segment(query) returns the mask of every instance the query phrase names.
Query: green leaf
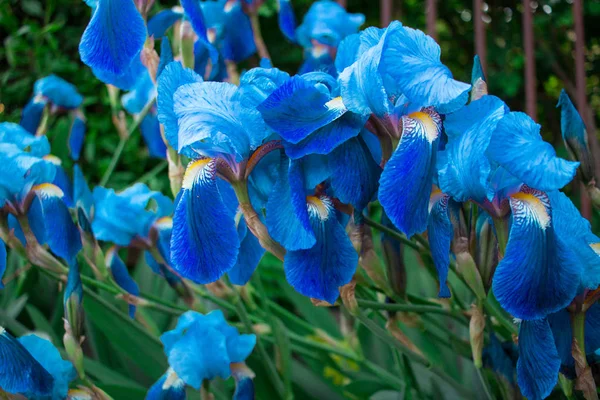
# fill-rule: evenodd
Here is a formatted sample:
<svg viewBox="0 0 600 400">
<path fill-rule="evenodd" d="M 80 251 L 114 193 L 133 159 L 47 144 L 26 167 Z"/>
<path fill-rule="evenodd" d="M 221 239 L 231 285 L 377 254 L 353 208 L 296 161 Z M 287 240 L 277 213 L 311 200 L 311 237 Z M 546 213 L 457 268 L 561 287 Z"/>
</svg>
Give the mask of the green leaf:
<svg viewBox="0 0 600 400">
<path fill-rule="evenodd" d="M 103 384 L 99 384 L 98 387 L 99 387 L 115 399 L 141 400 L 145 399 L 147 392 L 147 390 L 141 387 L 133 386 L 107 385 Z"/>
<path fill-rule="evenodd" d="M 149 377 L 155 381 L 169 367 L 159 338 L 150 334 L 140 325 L 121 312 L 117 308 L 86 288 L 85 293 L 84 308 L 88 317 L 96 328 L 104 333 L 116 351 L 125 356 L 135 364 Z"/>
<path fill-rule="evenodd" d="M 56 334 L 51 325 L 44 315 L 34 306 L 30 304 L 26 304 L 25 308 L 31 319 L 35 328 L 35 330 L 43 332 L 49 335 L 53 344 L 56 346 L 61 344 L 61 341 Z"/>
</svg>

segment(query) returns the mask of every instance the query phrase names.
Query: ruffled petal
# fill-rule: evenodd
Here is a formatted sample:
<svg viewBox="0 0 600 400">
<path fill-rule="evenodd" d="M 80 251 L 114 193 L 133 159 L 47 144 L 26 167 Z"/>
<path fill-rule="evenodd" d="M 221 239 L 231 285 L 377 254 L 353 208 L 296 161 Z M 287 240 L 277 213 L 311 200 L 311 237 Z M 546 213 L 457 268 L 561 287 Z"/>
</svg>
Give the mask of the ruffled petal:
<svg viewBox="0 0 600 400">
<path fill-rule="evenodd" d="M 110 270 L 115 281 L 119 286 L 130 294 L 135 296 L 139 296 L 140 290 L 137 284 L 130 275 L 126 266 L 119 256 L 116 247 L 112 247 L 106 254 L 106 263 Z M 132 320 L 135 316 L 136 310 L 136 306 L 132 304 L 129 304 L 129 315 Z"/>
<path fill-rule="evenodd" d="M 351 243 L 342 225 L 338 222 L 330 199 L 326 197 L 311 197 L 307 199 L 311 226 L 316 238 L 316 242 L 314 246 L 308 249 L 296 250 L 287 252 L 284 259 L 284 268 L 287 280 L 296 291 L 308 297 L 324 300 L 333 304 L 339 296 L 339 287 L 349 283 L 355 273 L 358 262 L 358 256 Z"/>
<path fill-rule="evenodd" d="M 27 350 L 20 342 L 10 335 L 7 331 L 0 327 L 0 362 L 4 373 L 0 375 L 0 386 L 4 391 L 14 394 L 22 394 L 26 396 L 51 396 L 53 389 L 54 379 L 51 375 Z"/>
<path fill-rule="evenodd" d="M 451 295 L 447 283 L 448 271 L 450 259 L 449 256 L 451 243 L 454 232 L 453 226 L 449 214 L 449 196 L 439 192 L 433 194 L 430 203 L 430 210 L 427 229 L 430 247 L 433 260 L 438 273 L 440 290 L 438 296 L 442 298 L 449 298 Z"/>
<path fill-rule="evenodd" d="M 160 11 L 156 14 L 148 21 L 147 28 L 148 32 L 148 36 L 153 36 L 155 39 L 164 37 L 166 35 L 166 31 L 179 20 L 183 17 L 183 13 L 178 12 L 172 9 L 168 9 Z"/>
<path fill-rule="evenodd" d="M 547 194 L 525 187 L 522 192 L 511 195 L 510 202 L 512 213 L 512 224 L 504 258 L 498 264 L 493 280 L 494 293 L 502 307 L 517 318 L 528 319 L 538 319 L 567 306 L 575 296 L 578 288 L 582 267 L 573 251 L 563 239 L 556 234 L 552 219 L 552 212 Z"/>
<path fill-rule="evenodd" d="M 448 68 L 441 63 L 440 58 L 441 51 L 439 45 L 430 37 L 420 31 L 405 27 L 389 32 L 389 27 L 385 44 L 382 50 L 382 66 L 386 74 L 392 78 L 396 87 L 396 92 L 405 95 L 410 102 L 423 106 L 434 106 L 439 113 L 449 113 L 458 109 L 467 102 L 470 85 L 453 79 L 452 74 Z"/>
<path fill-rule="evenodd" d="M 215 162 L 210 160 L 200 160 L 190 164 L 187 169 L 179 202 L 176 208 L 173 220 L 173 231 L 171 241 L 171 260 L 173 264 L 173 268 L 183 276 L 197 283 L 209 283 L 217 280 L 235 265 L 239 252 L 240 242 L 233 217 L 225 205 L 217 187 Z"/>
<path fill-rule="evenodd" d="M 306 203 L 304 189 L 304 181 L 302 172 L 298 170 L 298 166 L 291 165 L 287 160 L 281 160 L 278 178 L 269 197 L 266 207 L 267 212 L 266 225 L 272 237 L 288 250 L 294 250 L 310 248 L 315 244 L 315 234 L 312 229 Z"/>
<path fill-rule="evenodd" d="M 519 331 L 519 359 L 517 363 L 517 380 L 522 393 L 527 398 L 533 400 L 540 400 L 549 396 L 558 380 L 558 374 L 560 366 L 560 358 L 557 351 L 549 324 L 545 319 L 540 320 L 528 321 L 522 321 Z"/>
<path fill-rule="evenodd" d="M 166 139 L 173 148 L 179 149 L 178 138 L 179 127 L 177 117 L 174 110 L 174 95 L 178 88 L 189 83 L 202 82 L 203 78 L 190 69 L 184 68 L 179 61 L 168 63 L 158 78 L 157 98 L 158 118 L 159 122 L 164 125 Z"/>
<path fill-rule="evenodd" d="M 47 155 L 50 151 L 50 145 L 46 136 L 37 137 L 31 134 L 18 124 L 9 122 L 0 123 L 0 142 L 4 144 L 12 144 L 18 147 L 20 150 L 24 150 L 28 149 L 28 153 L 33 156 L 40 157 Z"/>
<path fill-rule="evenodd" d="M 311 6 L 309 10 L 304 17 L 302 23 L 298 28 L 296 32 L 296 37 L 299 44 L 306 48 L 310 47 L 314 41 L 333 47 L 337 47 L 342 39 L 349 35 L 357 32 L 359 28 L 365 21 L 365 16 L 362 14 L 350 14 L 341 6 L 335 2 L 325 1 L 316 1 Z"/>
<path fill-rule="evenodd" d="M 402 118 L 403 132 L 400 143 L 384 169 L 380 178 L 379 199 L 381 204 L 392 222 L 404 233 L 409 237 L 416 233 L 422 232 L 427 228 L 428 203 L 432 188 L 432 183 L 438 139 L 441 132 L 441 117 L 429 108 Z"/>
<path fill-rule="evenodd" d="M 379 179 L 382 170 L 372 157 L 366 144 L 360 136 L 349 140 L 334 149 L 328 158 L 331 175 L 330 181 L 335 197 L 339 199 L 342 203 L 352 204 L 357 211 L 362 211 L 375 196 L 377 192 Z"/>
<path fill-rule="evenodd" d="M 146 40 L 146 28 L 144 20 L 137 10 L 133 0 L 99 0 L 93 14 L 90 22 L 83 34 L 79 47 L 81 59 L 85 64 L 95 69 L 114 74 L 121 74 L 128 68 L 134 58 L 138 56 Z"/>
<path fill-rule="evenodd" d="M 70 131 L 68 145 L 71 157 L 75 161 L 79 160 L 81 152 L 84 142 L 86 130 L 86 125 L 82 118 L 76 116 L 73 121 Z"/>
<path fill-rule="evenodd" d="M 35 225 L 41 227 L 34 230 L 40 243 L 47 243 L 53 253 L 69 262 L 73 261 L 82 247 L 81 237 L 78 230 L 71 217 L 69 210 L 63 201 L 64 193 L 60 188 L 52 184 L 42 184 L 33 187 L 36 196 L 29 210 L 28 216 L 31 226 Z"/>
<path fill-rule="evenodd" d="M 448 142 L 438 161 L 439 174 L 438 179 L 441 190 L 459 202 L 463 202 L 471 199 L 481 203 L 486 198 L 490 200 L 493 195 L 489 183 L 489 177 L 491 170 L 491 166 L 486 154 L 486 151 L 497 123 L 505 114 L 505 104 L 495 96 L 485 96 L 455 112 L 446 116 L 444 123 L 445 131 L 448 136 Z"/>
<path fill-rule="evenodd" d="M 489 156 L 512 174 L 529 186 L 541 190 L 552 190 L 559 189 L 571 181 L 574 177 L 579 163 L 565 160 L 557 157 L 554 149 L 550 144 L 543 141 L 540 133 L 540 126 L 524 113 L 520 112 L 510 112 L 499 121 L 492 137 L 488 150 Z"/>
</svg>

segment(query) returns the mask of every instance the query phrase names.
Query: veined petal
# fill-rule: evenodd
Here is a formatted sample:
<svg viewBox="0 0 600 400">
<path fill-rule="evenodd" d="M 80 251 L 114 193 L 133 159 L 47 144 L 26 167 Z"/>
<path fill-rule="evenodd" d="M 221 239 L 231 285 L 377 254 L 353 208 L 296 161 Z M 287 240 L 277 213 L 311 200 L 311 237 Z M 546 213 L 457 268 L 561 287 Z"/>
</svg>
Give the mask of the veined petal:
<svg viewBox="0 0 600 400">
<path fill-rule="evenodd" d="M 336 197 L 343 203 L 352 204 L 357 211 L 361 211 L 365 209 L 369 202 L 376 196 L 381 169 L 372 157 L 366 144 L 360 136 L 349 140 L 334 149 L 328 158 L 331 175 L 331 186 Z"/>
<path fill-rule="evenodd" d="M 315 244 L 315 234 L 312 230 L 305 198 L 303 173 L 297 168 L 292 165 L 286 160 L 281 160 L 278 178 L 269 197 L 266 207 L 267 212 L 266 225 L 272 237 L 288 250 L 294 250 L 310 248 Z"/>
<path fill-rule="evenodd" d="M 83 62 L 90 67 L 113 74 L 121 74 L 128 68 L 134 58 L 139 54 L 146 40 L 146 27 L 143 19 L 132 0 L 99 0 L 93 14 L 90 22 L 83 34 L 79 47 L 79 51 Z"/>
<path fill-rule="evenodd" d="M 291 143 L 296 144 L 318 129 L 337 119 L 347 111 L 340 97 L 332 99 L 330 95 L 318 89 L 318 87 L 299 76 L 294 76 L 273 92 L 258 108 L 266 123 L 285 140 Z"/>
<path fill-rule="evenodd" d="M 306 296 L 323 300 L 333 304 L 339 296 L 339 287 L 349 283 L 355 273 L 358 262 L 358 256 L 351 243 L 342 225 L 338 222 L 330 199 L 326 197 L 311 197 L 307 198 L 307 203 L 311 226 L 316 239 L 315 245 L 307 249 L 288 251 L 284 259 L 284 267 L 287 279 L 291 286 L 300 293 Z"/>
<path fill-rule="evenodd" d="M 520 112 L 510 112 L 499 121 L 492 137 L 488 150 L 489 157 L 498 163 L 529 186 L 541 190 L 552 190 L 559 189 L 571 181 L 575 175 L 579 163 L 565 160 L 557 157 L 554 148 L 548 143 L 543 141 L 540 133 L 540 126 L 524 113 Z"/>
<path fill-rule="evenodd" d="M 36 225 L 40 226 L 37 239 L 41 243 L 47 243 L 53 253 L 70 262 L 74 259 L 82 247 L 81 237 L 77 228 L 72 219 L 68 209 L 63 201 L 64 193 L 60 188 L 52 184 L 41 184 L 33 187 L 36 197 L 31 206 L 28 215 L 31 226 Z"/>
<path fill-rule="evenodd" d="M 139 287 L 130 275 L 128 269 L 119 256 L 117 252 L 117 248 L 113 246 L 106 254 L 106 263 L 109 268 L 116 283 L 123 289 L 132 295 L 139 296 Z M 129 315 L 132 320 L 135 316 L 136 310 L 136 306 L 132 304 L 129 304 Z"/>
<path fill-rule="evenodd" d="M 73 121 L 70 131 L 68 145 L 71 157 L 73 160 L 77 161 L 79 160 L 84 141 L 86 131 L 86 127 L 85 123 L 81 117 L 76 116 Z"/>
<path fill-rule="evenodd" d="M 450 260 L 449 256 L 451 243 L 454 232 L 453 226 L 449 214 L 449 196 L 438 191 L 431 196 L 430 205 L 430 210 L 427 229 L 430 246 L 433 260 L 438 273 L 440 290 L 438 296 L 442 298 L 449 298 L 451 294 L 447 285 L 448 270 Z"/>
<path fill-rule="evenodd" d="M 37 137 L 32 135 L 21 126 L 15 123 L 8 122 L 0 123 L 0 143 L 13 144 L 21 150 L 25 151 L 27 148 L 29 154 L 38 157 L 44 156 L 50 152 L 50 145 L 46 136 Z"/>
<path fill-rule="evenodd" d="M 387 34 L 385 44 L 382 48 L 382 67 L 387 75 L 393 79 L 397 92 L 404 94 L 410 102 L 424 106 L 434 106 L 439 113 L 447 113 L 457 110 L 467 102 L 470 85 L 453 79 L 452 72 L 440 62 L 440 47 L 432 38 L 420 31 L 405 27 L 403 27 Z"/>
<path fill-rule="evenodd" d="M 558 374 L 560 366 L 560 358 L 557 351 L 549 324 L 546 319 L 529 321 L 525 320 L 521 322 L 519 333 L 519 359 L 517 363 L 517 380 L 522 393 L 529 399 L 534 400 L 540 400 L 547 397 L 552 391 L 558 380 Z"/>
<path fill-rule="evenodd" d="M 172 9 L 167 9 L 159 12 L 149 19 L 147 26 L 148 36 L 154 36 L 155 39 L 164 37 L 166 35 L 166 31 L 179 20 L 183 17 L 183 13 L 176 11 Z"/>
<path fill-rule="evenodd" d="M 238 233 L 240 240 L 240 248 L 237 260 L 235 266 L 227 273 L 231 282 L 236 285 L 245 285 L 250 279 L 265 252 L 258 240 L 247 228 L 245 220 L 242 218 L 238 224 Z"/>
<path fill-rule="evenodd" d="M 207 283 L 214 282 L 235 265 L 239 252 L 240 242 L 233 217 L 224 203 L 217 187 L 215 162 L 211 160 L 198 160 L 189 165 L 184 178 L 182 192 L 174 214 L 171 244 L 171 259 L 174 269 L 184 277 L 192 280 L 197 283 Z"/>
<path fill-rule="evenodd" d="M 186 400 L 185 383 L 181 378 L 179 378 L 173 369 L 169 368 L 159 379 L 159 380 L 152 385 L 146 396 L 146 400 Z"/>
<path fill-rule="evenodd" d="M 392 222 L 404 233 L 409 237 L 416 233 L 423 232 L 427 228 L 428 203 L 432 188 L 434 170 L 438 139 L 441 132 L 441 118 L 436 112 L 430 109 L 423 110 L 402 118 L 403 132 L 400 143 L 384 169 L 380 178 L 379 199 L 381 204 Z"/>
<path fill-rule="evenodd" d="M 512 212 L 512 224 L 504 258 L 498 264 L 493 280 L 494 293 L 502 307 L 517 318 L 528 319 L 538 319 L 567 306 L 575 296 L 578 288 L 582 267 L 573 251 L 563 239 L 556 234 L 552 219 L 552 212 L 547 194 L 525 187 L 522 191 L 511 196 L 510 201 Z"/>
<path fill-rule="evenodd" d="M 14 394 L 22 394 L 26 396 L 51 396 L 53 389 L 54 379 L 30 353 L 26 349 L 22 344 L 8 333 L 4 328 L 0 327 L 0 360 L 3 372 L 0 376 L 0 386 L 4 391 Z"/>
<path fill-rule="evenodd" d="M 2 279 L 6 270 L 7 264 L 7 253 L 4 241 L 0 238 L 0 289 L 4 289 L 4 285 L 2 281 Z"/>
<path fill-rule="evenodd" d="M 157 99 L 158 119 L 164 126 L 166 139 L 173 148 L 179 149 L 178 137 L 179 125 L 174 109 L 174 95 L 178 88 L 189 83 L 202 82 L 203 78 L 190 69 L 184 68 L 180 62 L 176 61 L 166 65 L 163 71 L 158 78 Z"/>
<path fill-rule="evenodd" d="M 107 84 L 110 84 L 122 90 L 132 90 L 135 86 L 140 76 L 145 73 L 146 69 L 141 60 L 141 53 L 134 56 L 131 62 L 123 72 L 117 74 L 97 68 L 92 68 L 93 74 L 101 81 Z"/>
<path fill-rule="evenodd" d="M 67 109 L 74 109 L 80 106 L 83 101 L 83 97 L 78 92 L 75 86 L 61 78 L 54 75 L 50 75 L 36 81 L 34 85 L 34 95 L 38 95 L 47 98 L 50 102 L 56 106 Z"/>
<path fill-rule="evenodd" d="M 498 121 L 505 115 L 505 104 L 495 96 L 485 96 L 455 112 L 446 116 L 444 123 L 445 130 L 448 137 L 448 142 L 438 161 L 439 173 L 439 184 L 442 191 L 462 203 L 470 199 L 481 202 L 494 196 L 489 185 L 489 177 L 491 170 L 491 166 L 486 154 L 486 151 Z"/>
<path fill-rule="evenodd" d="M 29 101 L 23 109 L 21 119 L 19 124 L 26 130 L 34 136 L 38 128 L 43 115 L 43 111 L 47 104 L 47 99 L 43 98 L 34 97 Z"/>
<path fill-rule="evenodd" d="M 279 0 L 279 9 L 278 20 L 279 26 L 281 31 L 287 39 L 294 43 L 295 39 L 296 21 L 294 11 L 290 0 Z"/>
</svg>

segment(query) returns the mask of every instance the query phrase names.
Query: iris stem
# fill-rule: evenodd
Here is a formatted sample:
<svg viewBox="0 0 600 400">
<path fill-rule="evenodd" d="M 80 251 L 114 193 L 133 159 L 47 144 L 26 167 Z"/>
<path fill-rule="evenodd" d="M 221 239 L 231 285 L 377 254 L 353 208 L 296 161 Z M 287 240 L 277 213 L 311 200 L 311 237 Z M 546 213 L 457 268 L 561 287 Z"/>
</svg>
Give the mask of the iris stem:
<svg viewBox="0 0 600 400">
<path fill-rule="evenodd" d="M 367 225 L 372 227 L 382 232 L 387 234 L 395 239 L 417 251 L 420 250 L 419 246 L 399 232 L 382 224 L 377 222 L 370 218 L 365 216 L 364 221 Z"/>
<path fill-rule="evenodd" d="M 382 303 L 375 301 L 361 299 L 357 299 L 359 306 L 376 310 L 398 311 L 403 312 L 413 312 L 419 314 L 435 313 L 454 318 L 464 324 L 465 322 L 464 317 L 460 314 L 437 306 L 417 305 L 408 304 L 388 303 Z"/>
<path fill-rule="evenodd" d="M 127 130 L 126 135 L 121 136 L 120 140 L 115 151 L 108 167 L 101 180 L 99 184 L 101 186 L 105 186 L 109 180 L 115 168 L 121 157 L 126 144 L 133 133 L 139 126 L 154 104 L 155 100 L 153 97 L 144 107 L 134 118 L 130 126 Z"/>
<path fill-rule="evenodd" d="M 262 36 L 259 18 L 257 11 L 253 11 L 250 15 L 250 19 L 253 33 L 254 40 L 257 50 L 258 54 L 261 59 L 265 58 L 270 60 L 271 58 L 266 45 Z"/>
<path fill-rule="evenodd" d="M 141 183 L 145 183 L 149 181 L 155 177 L 159 174 L 168 166 L 168 162 L 163 160 L 152 169 L 137 180 L 137 182 Z"/>
</svg>

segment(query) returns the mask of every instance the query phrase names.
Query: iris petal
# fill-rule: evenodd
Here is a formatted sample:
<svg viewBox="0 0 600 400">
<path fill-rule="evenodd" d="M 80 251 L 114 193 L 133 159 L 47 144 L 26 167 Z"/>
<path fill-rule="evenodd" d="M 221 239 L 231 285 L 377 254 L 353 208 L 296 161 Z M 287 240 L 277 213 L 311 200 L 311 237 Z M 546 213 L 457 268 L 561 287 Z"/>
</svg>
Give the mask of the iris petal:
<svg viewBox="0 0 600 400">
<path fill-rule="evenodd" d="M 146 400 L 186 400 L 185 382 L 178 377 L 171 367 L 167 372 L 160 377 L 158 381 L 153 384 L 146 395 Z"/>
<path fill-rule="evenodd" d="M 233 217 L 224 203 L 217 187 L 215 161 L 199 160 L 188 166 L 184 180 L 182 193 L 173 218 L 173 229 L 171 243 L 171 258 L 174 269 L 184 277 L 198 283 L 209 283 L 217 280 L 234 266 L 239 252 L 240 242 Z"/>
<path fill-rule="evenodd" d="M 429 110 L 425 112 L 418 112 L 402 118 L 403 126 L 402 138 L 398 147 L 385 167 L 381 175 L 379 193 L 379 199 L 391 221 L 404 233 L 408 236 L 424 231 L 427 227 L 428 203 L 431 192 L 436 153 L 437 141 L 441 131 L 441 119 L 437 113 Z"/>
<path fill-rule="evenodd" d="M 69 136 L 69 140 L 68 145 L 70 152 L 71 158 L 76 161 L 79 160 L 84 141 L 86 130 L 86 126 L 84 121 L 79 117 L 75 117 L 72 124 Z"/>
<path fill-rule="evenodd" d="M 83 97 L 78 92 L 75 86 L 61 78 L 54 75 L 50 75 L 36 81 L 34 85 L 34 95 L 39 95 L 46 98 L 57 107 L 68 109 L 75 109 L 81 105 L 83 101 Z"/>
<path fill-rule="evenodd" d="M 47 104 L 47 100 L 43 98 L 42 99 L 32 98 L 26 105 L 23 109 L 21 119 L 19 124 L 30 133 L 34 136 L 38 128 L 43 115 L 43 111 Z"/>
<path fill-rule="evenodd" d="M 564 143 L 570 155 L 571 159 L 580 161 L 581 173 L 585 183 L 589 182 L 594 176 L 594 164 L 592 154 L 590 150 L 586 128 L 582 119 L 564 89 L 561 92 L 557 106 L 561 108 L 561 130 Z"/>
<path fill-rule="evenodd" d="M 3 277 L 6 270 L 7 264 L 7 254 L 6 247 L 4 242 L 1 238 L 0 241 L 0 289 L 4 289 L 4 285 L 2 281 L 2 277 Z"/>
<path fill-rule="evenodd" d="M 554 149 L 550 144 L 543 141 L 540 133 L 540 125 L 536 124 L 529 116 L 520 112 L 510 112 L 499 121 L 493 135 L 488 150 L 488 155 L 515 176 L 531 187 L 541 190 L 552 190 L 559 189 L 571 181 L 574 177 L 579 163 L 565 160 L 557 157 Z"/>
<path fill-rule="evenodd" d="M 238 234 L 240 238 L 240 248 L 237 260 L 235 265 L 228 273 L 231 283 L 238 285 L 245 285 L 250 279 L 253 273 L 257 267 L 265 251 L 261 246 L 258 240 L 247 228 L 245 220 L 242 218 L 238 225 Z"/>
<path fill-rule="evenodd" d="M 122 72 L 117 74 L 97 68 L 92 68 L 93 74 L 101 81 L 107 84 L 110 84 L 122 90 L 132 90 L 135 86 L 139 79 L 138 78 L 147 71 L 141 60 L 141 53 L 134 56 L 128 67 Z"/>
<path fill-rule="evenodd" d="M 440 155 L 438 164 L 440 189 L 462 203 L 470 199 L 480 202 L 487 198 L 491 200 L 492 194 L 489 185 L 489 177 L 491 170 L 491 166 L 486 154 L 486 151 L 497 123 L 503 116 L 505 112 L 505 104 L 495 96 L 485 96 L 455 112 L 446 116 L 444 123 L 445 131 L 448 136 L 448 142 L 445 149 Z"/>
<path fill-rule="evenodd" d="M 181 4 L 185 11 L 185 15 L 189 18 L 192 27 L 198 36 L 200 41 L 202 41 L 204 45 L 208 50 L 211 61 L 215 64 L 218 58 L 218 54 L 217 50 L 208 40 L 207 33 L 207 29 L 202 9 L 199 2 L 196 0 L 181 0 Z"/>
<path fill-rule="evenodd" d="M 551 210 L 548 198 L 544 193 L 527 188 L 522 192 L 512 195 L 510 201 L 512 212 L 512 223 L 505 255 L 497 267 L 493 280 L 494 293 L 500 304 L 515 317 L 525 319 L 538 319 L 567 306 L 575 296 L 578 288 L 582 267 L 576 256 L 565 241 L 556 234 L 551 217 Z"/>
<path fill-rule="evenodd" d="M 155 114 L 150 113 L 141 121 L 140 128 L 145 143 L 148 148 L 150 156 L 153 157 L 165 159 L 167 149 L 161 134 L 159 122 Z"/>
<path fill-rule="evenodd" d="M 333 304 L 339 296 L 339 287 L 349 283 L 355 273 L 358 261 L 358 257 L 344 229 L 336 219 L 335 212 L 329 199 L 324 197 L 319 198 L 311 197 L 309 203 L 310 222 L 316 239 L 316 244 L 312 248 L 291 251 L 287 252 L 284 259 L 284 267 L 287 280 L 296 291 L 308 297 L 324 300 Z"/>
<path fill-rule="evenodd" d="M 180 62 L 177 61 L 167 64 L 158 79 L 158 95 L 157 99 L 158 119 L 164 126 L 166 139 L 173 148 L 179 149 L 178 138 L 179 127 L 174 108 L 174 95 L 178 88 L 188 83 L 201 82 L 204 80 L 200 76 L 190 69 L 184 68 Z"/>
<path fill-rule="evenodd" d="M 165 36 L 162 39 L 161 44 L 161 48 L 159 64 L 157 70 L 157 79 L 161 75 L 167 65 L 174 61 L 174 58 L 171 45 L 169 38 Z"/>
<path fill-rule="evenodd" d="M 143 19 L 132 0 L 99 0 L 97 6 L 94 11 L 90 22 L 83 34 L 79 47 L 79 51 L 83 62 L 92 68 L 114 74 L 121 74 L 128 68 L 134 58 L 139 54 L 146 40 L 146 27 Z"/>
<path fill-rule="evenodd" d="M 382 62 L 385 73 L 393 79 L 397 92 L 405 95 L 410 102 L 424 106 L 433 106 L 441 113 L 449 113 L 458 109 L 466 103 L 471 85 L 453 79 L 452 74 L 448 68 L 441 63 L 440 58 L 441 51 L 437 43 L 423 32 L 405 27 L 386 34 L 385 45 L 382 49 Z"/>
<path fill-rule="evenodd" d="M 183 17 L 183 13 L 178 12 L 171 9 L 166 9 L 168 10 L 163 10 L 154 15 L 148 22 L 147 26 L 148 32 L 148 36 L 154 36 L 154 38 L 161 38 L 165 36 L 167 30 L 179 20 Z"/>
<path fill-rule="evenodd" d="M 440 290 L 438 296 L 442 298 L 449 298 L 451 294 L 447 285 L 447 279 L 448 275 L 450 247 L 454 232 L 453 226 L 450 219 L 449 212 L 449 196 L 438 192 L 432 196 L 430 208 L 431 210 L 428 220 L 428 224 L 427 231 L 433 260 L 438 273 Z"/>
<path fill-rule="evenodd" d="M 290 0 L 279 0 L 279 8 L 278 21 L 280 29 L 286 38 L 292 42 L 295 42 L 295 38 L 296 22 L 294 11 Z"/>
<path fill-rule="evenodd" d="M 20 342 L 10 335 L 7 331 L 0 327 L 0 362 L 4 373 L 0 375 L 0 386 L 4 391 L 14 394 L 24 394 L 28 396 L 48 396 L 52 394 L 54 379 L 30 353 L 26 349 Z"/>
<path fill-rule="evenodd" d="M 130 294 L 135 296 L 139 296 L 139 287 L 136 282 L 132 279 L 126 266 L 118 255 L 116 247 L 112 247 L 106 254 L 106 263 L 109 267 L 115 281 L 119 286 Z M 136 310 L 136 306 L 132 304 L 129 304 L 129 315 L 132 320 L 135 316 Z"/>
<path fill-rule="evenodd" d="M 517 380 L 520 388 L 523 395 L 529 399 L 536 400 L 546 398 L 552 391 L 557 382 L 560 365 L 560 358 L 557 351 L 549 324 L 545 319 L 540 320 L 528 321 L 522 321 L 519 331 L 519 359 L 517 363 Z"/>
<path fill-rule="evenodd" d="M 0 142 L 8 144 L 8 143 L 13 144 L 21 150 L 29 149 L 27 150 L 31 155 L 39 157 L 46 155 L 50 152 L 50 144 L 46 136 L 37 137 L 32 135 L 21 126 L 15 123 L 8 122 L 4 122 L 0 124 Z"/>
</svg>

